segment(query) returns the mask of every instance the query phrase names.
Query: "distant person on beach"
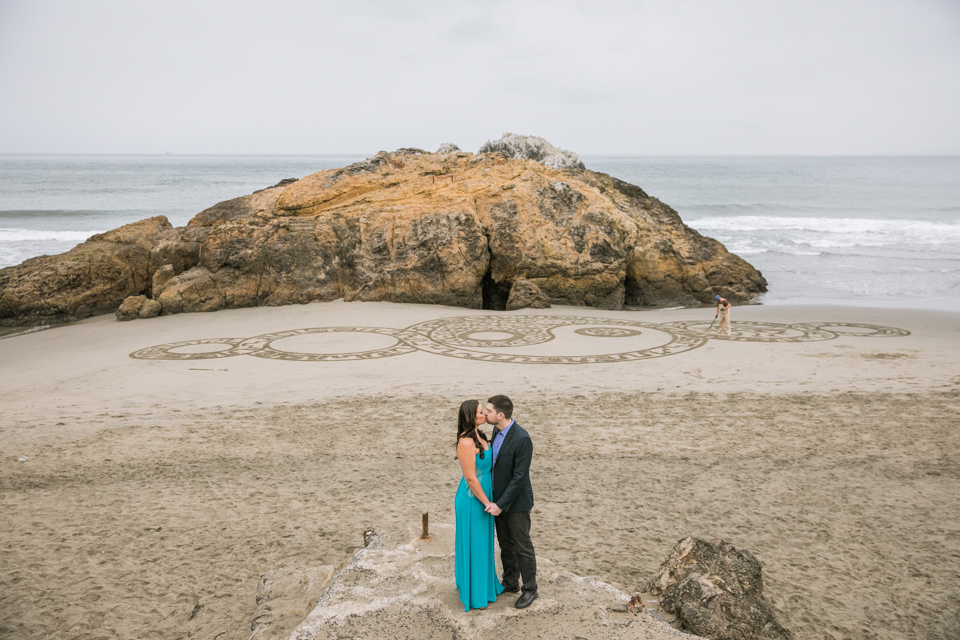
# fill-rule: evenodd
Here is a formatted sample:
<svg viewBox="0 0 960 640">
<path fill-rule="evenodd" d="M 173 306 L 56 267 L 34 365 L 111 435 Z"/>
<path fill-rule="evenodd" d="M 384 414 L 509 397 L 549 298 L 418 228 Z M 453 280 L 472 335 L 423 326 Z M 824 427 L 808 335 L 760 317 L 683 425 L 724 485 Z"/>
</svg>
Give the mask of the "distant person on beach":
<svg viewBox="0 0 960 640">
<path fill-rule="evenodd" d="M 496 506 L 487 497 L 493 495 L 492 475 L 493 457 L 488 439 L 480 427 L 487 422 L 483 404 L 478 400 L 468 400 L 461 403 L 458 420 L 456 457 L 460 464 L 463 475 L 455 499 L 455 582 L 466 611 L 485 608 L 505 590 L 496 577 L 494 542 L 494 518 L 489 512 L 491 505 Z"/>
<path fill-rule="evenodd" d="M 727 335 L 731 336 L 730 319 L 729 319 L 731 304 L 725 299 L 718 295 L 715 296 L 716 305 L 715 321 L 719 314 L 720 319 L 720 323 L 717 330 L 717 334 L 721 332 L 725 326 Z"/>
<path fill-rule="evenodd" d="M 514 606 L 520 609 L 528 607 L 538 596 L 535 552 L 530 536 L 531 519 L 530 512 L 534 504 L 533 493 L 529 473 L 533 450 L 532 442 L 528 433 L 512 419 L 514 405 L 506 395 L 496 395 L 488 399 L 485 412 L 486 422 L 496 427 L 491 447 L 493 458 L 493 501 L 485 510 L 495 516 L 496 535 L 500 545 L 503 570 L 502 582 L 504 591 L 521 594 Z"/>
</svg>

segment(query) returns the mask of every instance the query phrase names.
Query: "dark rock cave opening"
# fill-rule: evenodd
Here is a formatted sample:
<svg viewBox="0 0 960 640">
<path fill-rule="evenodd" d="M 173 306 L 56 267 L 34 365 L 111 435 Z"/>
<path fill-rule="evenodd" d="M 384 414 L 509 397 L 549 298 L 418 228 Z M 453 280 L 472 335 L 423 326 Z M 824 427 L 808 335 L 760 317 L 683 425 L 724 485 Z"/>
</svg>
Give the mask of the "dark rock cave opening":
<svg viewBox="0 0 960 640">
<path fill-rule="evenodd" d="M 489 269 L 483 277 L 481 283 L 482 309 L 498 310 L 505 311 L 512 283 L 508 282 L 499 283 L 493 279 Z"/>
<path fill-rule="evenodd" d="M 643 293 L 637 280 L 629 276 L 624 279 L 624 306 L 642 306 L 644 299 Z"/>
</svg>

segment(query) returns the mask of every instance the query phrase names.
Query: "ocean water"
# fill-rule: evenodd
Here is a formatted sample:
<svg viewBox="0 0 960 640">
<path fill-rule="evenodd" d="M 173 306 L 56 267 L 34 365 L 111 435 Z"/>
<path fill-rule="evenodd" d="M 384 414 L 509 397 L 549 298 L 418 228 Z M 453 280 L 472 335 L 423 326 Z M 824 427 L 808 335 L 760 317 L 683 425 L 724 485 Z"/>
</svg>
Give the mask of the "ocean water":
<svg viewBox="0 0 960 640">
<path fill-rule="evenodd" d="M 106 156 L 0 155 L 0 268 L 20 263 L 30 257 L 65 252 L 93 235 L 131 222 L 158 215 L 165 215 L 174 226 L 183 226 L 198 212 L 221 201 L 247 194 L 291 177 L 299 178 L 324 169 L 339 167 L 363 159 L 363 155 L 349 156 Z"/>
<path fill-rule="evenodd" d="M 761 300 L 763 304 L 825 303 L 960 310 L 960 157 L 624 157 L 584 156 L 586 166 L 632 183 L 675 208 L 688 226 L 717 239 L 765 273 L 771 289 Z M 16 264 L 32 256 L 64 252 L 91 235 L 149 216 L 164 214 L 178 227 L 208 206 L 276 183 L 359 160 L 364 156 L 0 156 L 0 267 Z"/>
<path fill-rule="evenodd" d="M 647 193 L 673 206 L 687 225 L 717 240 L 761 270 L 769 284 L 769 291 L 761 300 L 765 303 L 829 303 L 868 306 L 928 308 L 960 311 L 960 157 L 689 157 L 655 158 L 587 157 L 586 166 L 641 186 Z"/>
</svg>

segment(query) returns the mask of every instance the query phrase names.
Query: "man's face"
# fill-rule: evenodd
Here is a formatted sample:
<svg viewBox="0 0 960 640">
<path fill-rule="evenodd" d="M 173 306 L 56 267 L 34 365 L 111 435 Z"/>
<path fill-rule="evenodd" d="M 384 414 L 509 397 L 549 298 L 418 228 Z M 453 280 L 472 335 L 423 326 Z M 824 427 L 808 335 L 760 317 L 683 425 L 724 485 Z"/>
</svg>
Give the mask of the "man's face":
<svg viewBox="0 0 960 640">
<path fill-rule="evenodd" d="M 491 403 L 487 403 L 486 408 L 484 412 L 485 416 L 485 419 L 488 424 L 494 425 L 498 423 L 502 414 L 498 413 Z"/>
</svg>

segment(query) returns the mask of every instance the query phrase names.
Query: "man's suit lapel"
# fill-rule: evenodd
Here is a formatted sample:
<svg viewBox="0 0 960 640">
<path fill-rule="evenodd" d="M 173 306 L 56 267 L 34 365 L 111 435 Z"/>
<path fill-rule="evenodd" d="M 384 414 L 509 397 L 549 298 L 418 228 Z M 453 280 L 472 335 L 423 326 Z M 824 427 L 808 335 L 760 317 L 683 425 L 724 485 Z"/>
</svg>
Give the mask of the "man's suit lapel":
<svg viewBox="0 0 960 640">
<path fill-rule="evenodd" d="M 502 443 L 498 454 L 494 463 L 494 467 L 499 462 L 503 455 L 508 444 L 515 435 L 516 428 L 518 425 L 515 421 L 507 432 Z"/>
</svg>

